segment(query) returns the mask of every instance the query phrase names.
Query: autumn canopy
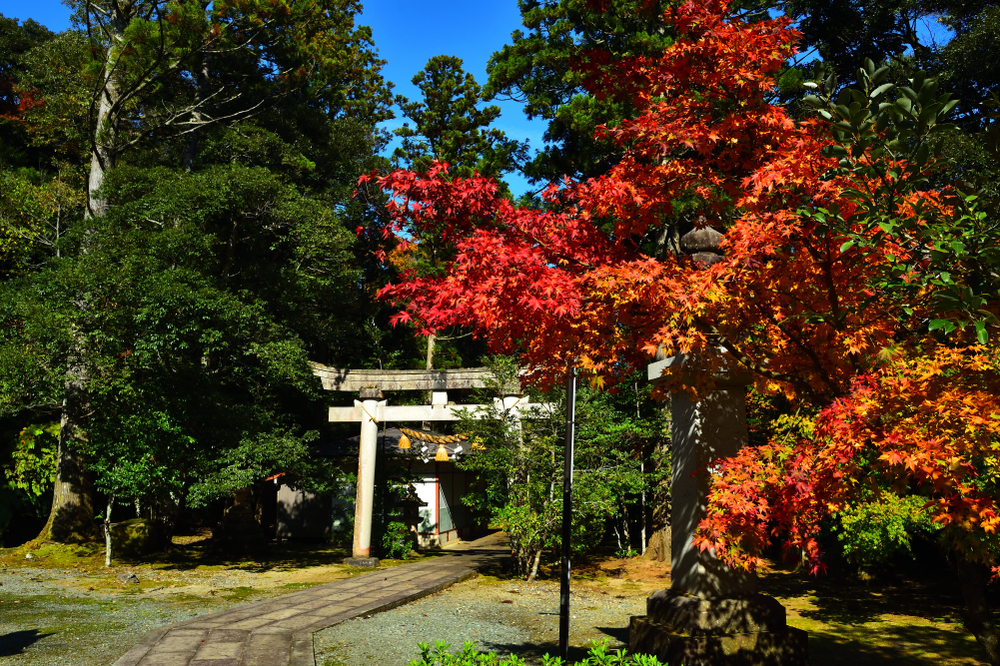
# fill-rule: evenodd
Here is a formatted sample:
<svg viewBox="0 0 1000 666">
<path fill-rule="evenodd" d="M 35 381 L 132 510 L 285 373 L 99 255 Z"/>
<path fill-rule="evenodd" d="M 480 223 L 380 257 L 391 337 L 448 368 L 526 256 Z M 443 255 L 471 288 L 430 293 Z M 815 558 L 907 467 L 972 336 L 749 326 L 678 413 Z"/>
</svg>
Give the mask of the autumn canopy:
<svg viewBox="0 0 1000 666">
<path fill-rule="evenodd" d="M 822 569 L 816 538 L 822 520 L 863 492 L 921 495 L 957 551 L 974 560 L 989 561 L 996 549 L 996 453 L 1000 411 L 993 337 L 995 298 L 974 243 L 990 244 L 974 199 L 931 180 L 941 162 L 932 147 L 955 103 L 923 77 L 897 87 L 869 62 L 859 72 L 857 89 L 839 90 L 831 79 L 804 100 L 817 111 L 800 120 L 772 102 L 776 79 L 800 38 L 784 19 L 749 22 L 728 16 L 726 1 L 684 3 L 664 14 L 664 29 L 674 36 L 674 44 L 656 57 L 593 53 L 582 63 L 592 94 L 630 100 L 635 117 L 599 131 L 623 148 L 625 156 L 601 178 L 550 185 L 539 207 L 516 206 L 489 179 L 452 179 L 443 163 L 422 174 L 401 170 L 380 178 L 378 184 L 392 195 L 393 230 L 409 237 L 432 229 L 455 248 L 444 275 L 407 275 L 381 295 L 405 307 L 396 321 L 414 321 L 426 332 L 457 325 L 472 327 L 497 352 L 516 353 L 542 377 L 558 377 L 572 358 L 598 382 L 611 382 L 627 368 L 647 363 L 655 352 L 693 355 L 707 365 L 736 362 L 755 373 L 759 392 L 783 395 L 808 418 L 727 464 L 713 487 L 713 509 L 702 527 L 701 546 L 714 547 L 733 565 L 752 567 L 769 538 L 780 535 Z M 705 264 L 679 250 L 680 234 L 706 225 L 723 233 L 721 262 Z"/>
</svg>

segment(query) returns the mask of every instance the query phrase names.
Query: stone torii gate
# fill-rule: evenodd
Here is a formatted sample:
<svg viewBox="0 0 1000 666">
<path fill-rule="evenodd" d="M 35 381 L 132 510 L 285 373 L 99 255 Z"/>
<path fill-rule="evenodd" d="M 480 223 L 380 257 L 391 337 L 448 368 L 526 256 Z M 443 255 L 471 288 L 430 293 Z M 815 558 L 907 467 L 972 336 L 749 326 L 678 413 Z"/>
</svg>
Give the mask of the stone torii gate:
<svg viewBox="0 0 1000 666">
<path fill-rule="evenodd" d="M 329 407 L 329 422 L 361 422 L 352 558 L 346 558 L 345 563 L 355 566 L 372 567 L 377 565 L 378 559 L 371 556 L 371 535 L 378 424 L 389 421 L 453 422 L 460 420 L 459 413 L 464 410 L 474 416 L 483 404 L 456 405 L 448 403 L 447 390 L 454 390 L 484 387 L 492 372 L 486 368 L 438 370 L 365 370 L 331 368 L 313 362 L 313 373 L 320 378 L 325 390 L 359 392 L 361 400 L 354 400 L 354 407 Z M 382 391 L 417 391 L 432 391 L 431 405 L 390 406 L 382 398 Z M 519 413 L 545 406 L 526 402 L 517 395 L 520 387 L 505 387 L 511 393 L 493 406 L 506 413 Z"/>
</svg>

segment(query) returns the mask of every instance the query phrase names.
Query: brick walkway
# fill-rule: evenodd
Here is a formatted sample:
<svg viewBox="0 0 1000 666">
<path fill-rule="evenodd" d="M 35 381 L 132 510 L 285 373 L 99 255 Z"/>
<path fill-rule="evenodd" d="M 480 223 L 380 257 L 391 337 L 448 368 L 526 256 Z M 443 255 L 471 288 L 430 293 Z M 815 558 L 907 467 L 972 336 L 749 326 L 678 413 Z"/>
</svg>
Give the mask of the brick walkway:
<svg viewBox="0 0 1000 666">
<path fill-rule="evenodd" d="M 114 666 L 314 666 L 313 633 L 352 618 L 384 611 L 438 591 L 472 576 L 480 566 L 509 555 L 501 534 L 495 534 L 448 551 L 446 555 L 428 561 L 378 570 L 359 576 L 159 628 L 150 632 L 116 662 Z"/>
</svg>

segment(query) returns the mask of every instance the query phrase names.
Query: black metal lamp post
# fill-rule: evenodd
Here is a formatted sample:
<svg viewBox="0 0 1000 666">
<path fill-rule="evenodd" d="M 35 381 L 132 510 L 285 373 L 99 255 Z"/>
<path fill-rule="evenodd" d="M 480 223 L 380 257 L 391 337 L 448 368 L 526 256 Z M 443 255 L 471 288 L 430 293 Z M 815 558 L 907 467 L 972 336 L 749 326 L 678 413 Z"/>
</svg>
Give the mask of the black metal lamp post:
<svg viewBox="0 0 1000 666">
<path fill-rule="evenodd" d="M 566 425 L 564 459 L 562 522 L 562 551 L 560 605 L 560 625 L 559 632 L 560 656 L 564 662 L 568 662 L 570 579 L 570 552 L 572 524 L 572 497 L 575 417 L 576 383 L 577 372 L 575 367 L 570 367 L 567 372 L 566 391 Z"/>
</svg>

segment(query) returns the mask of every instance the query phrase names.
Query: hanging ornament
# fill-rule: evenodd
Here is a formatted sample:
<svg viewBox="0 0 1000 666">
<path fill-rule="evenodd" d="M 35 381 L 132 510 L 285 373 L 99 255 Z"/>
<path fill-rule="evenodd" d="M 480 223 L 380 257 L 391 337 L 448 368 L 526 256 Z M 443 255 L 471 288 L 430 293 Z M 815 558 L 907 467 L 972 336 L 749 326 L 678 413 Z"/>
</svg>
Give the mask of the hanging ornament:
<svg viewBox="0 0 1000 666">
<path fill-rule="evenodd" d="M 444 445 L 445 444 L 440 444 L 437 450 L 435 457 L 435 461 L 440 462 L 448 462 L 449 458 L 447 450 Z"/>
<path fill-rule="evenodd" d="M 400 449 L 411 449 L 411 442 L 409 438 L 406 434 L 402 434 L 399 440 L 398 447 Z"/>
</svg>

